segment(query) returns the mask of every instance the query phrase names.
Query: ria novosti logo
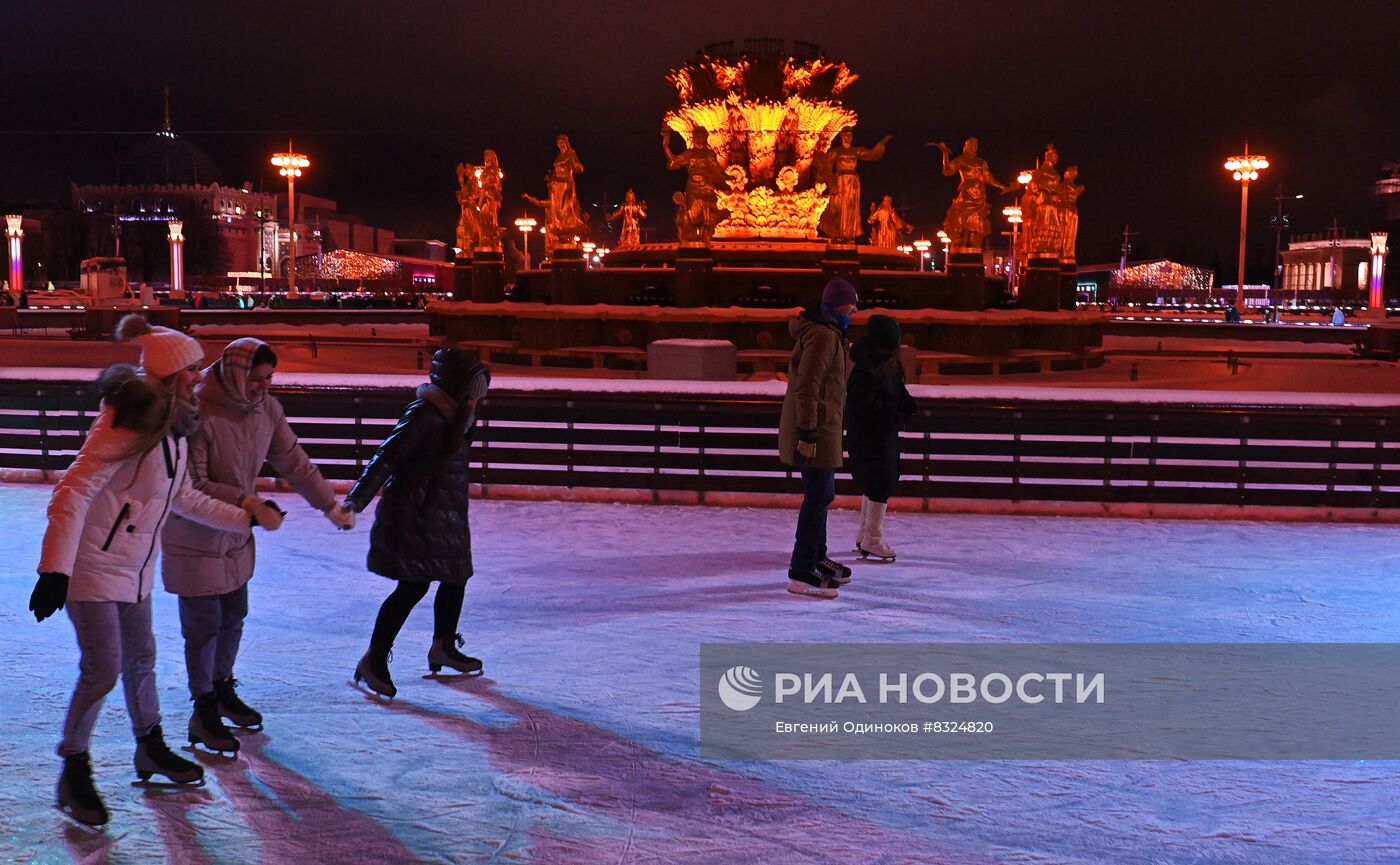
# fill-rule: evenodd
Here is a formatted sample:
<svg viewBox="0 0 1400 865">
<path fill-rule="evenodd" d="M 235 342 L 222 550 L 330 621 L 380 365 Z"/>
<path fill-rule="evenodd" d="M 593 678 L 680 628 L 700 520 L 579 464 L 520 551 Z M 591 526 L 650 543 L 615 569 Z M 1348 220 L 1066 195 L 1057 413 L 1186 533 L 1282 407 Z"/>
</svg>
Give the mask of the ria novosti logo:
<svg viewBox="0 0 1400 865">
<path fill-rule="evenodd" d="M 760 702 L 763 690 L 760 674 L 750 667 L 740 665 L 729 668 L 720 679 L 717 688 L 721 700 L 726 707 L 732 710 L 741 712 L 750 710 Z"/>
</svg>

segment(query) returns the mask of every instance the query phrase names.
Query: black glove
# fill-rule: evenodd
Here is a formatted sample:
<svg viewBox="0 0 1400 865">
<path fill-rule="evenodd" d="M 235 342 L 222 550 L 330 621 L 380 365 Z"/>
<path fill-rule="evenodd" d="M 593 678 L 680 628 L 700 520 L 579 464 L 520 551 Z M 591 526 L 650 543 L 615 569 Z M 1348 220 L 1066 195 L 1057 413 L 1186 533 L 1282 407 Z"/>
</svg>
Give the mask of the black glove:
<svg viewBox="0 0 1400 865">
<path fill-rule="evenodd" d="M 37 622 L 41 622 L 65 606 L 69 577 L 61 573 L 48 572 L 40 574 L 30 598 L 29 609 L 33 611 Z"/>
</svg>

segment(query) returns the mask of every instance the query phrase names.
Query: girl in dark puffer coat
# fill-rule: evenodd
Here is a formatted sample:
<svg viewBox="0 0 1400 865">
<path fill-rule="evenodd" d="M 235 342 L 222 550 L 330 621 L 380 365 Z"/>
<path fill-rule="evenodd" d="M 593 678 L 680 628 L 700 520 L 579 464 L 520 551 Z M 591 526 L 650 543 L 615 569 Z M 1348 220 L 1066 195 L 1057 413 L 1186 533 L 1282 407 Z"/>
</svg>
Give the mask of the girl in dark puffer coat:
<svg viewBox="0 0 1400 865">
<path fill-rule="evenodd" d="M 871 315 L 865 336 L 852 349 L 853 368 L 848 381 L 845 420 L 846 444 L 852 476 L 863 494 L 860 526 L 857 534 L 856 549 L 864 557 L 888 562 L 895 560 L 896 552 L 884 541 L 883 524 L 888 502 L 898 481 L 900 453 L 899 431 L 917 410 L 917 405 L 906 389 L 903 369 L 900 360 L 900 329 L 897 321 L 887 315 Z"/>
<path fill-rule="evenodd" d="M 387 668 L 390 649 L 413 607 L 426 595 L 431 582 L 440 583 L 434 601 L 434 639 L 427 659 L 432 673 L 446 666 L 470 675 L 482 672 L 481 661 L 457 651 L 463 640 L 457 632 L 466 583 L 473 573 L 469 527 L 469 445 L 478 402 L 486 396 L 490 372 L 468 352 L 446 347 L 433 354 L 429 383 L 422 385 L 389 437 L 383 442 L 344 502 L 346 508 L 359 513 L 383 486 L 384 494 L 376 509 L 367 566 L 373 572 L 399 582 L 379 610 L 369 648 L 355 669 L 355 678 L 379 694 L 392 698 L 397 692 Z"/>
</svg>

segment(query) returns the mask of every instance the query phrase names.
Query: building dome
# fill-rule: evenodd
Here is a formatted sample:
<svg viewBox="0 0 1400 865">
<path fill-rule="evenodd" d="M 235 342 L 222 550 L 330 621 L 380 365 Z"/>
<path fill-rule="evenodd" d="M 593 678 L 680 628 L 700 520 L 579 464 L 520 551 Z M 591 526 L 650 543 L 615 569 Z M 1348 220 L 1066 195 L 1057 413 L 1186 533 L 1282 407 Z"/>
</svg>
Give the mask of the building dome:
<svg viewBox="0 0 1400 865">
<path fill-rule="evenodd" d="M 170 132 L 160 132 L 135 146 L 120 161 L 118 167 L 118 183 L 125 185 L 208 185 L 222 181 L 220 169 L 208 155 L 186 140 Z"/>
</svg>

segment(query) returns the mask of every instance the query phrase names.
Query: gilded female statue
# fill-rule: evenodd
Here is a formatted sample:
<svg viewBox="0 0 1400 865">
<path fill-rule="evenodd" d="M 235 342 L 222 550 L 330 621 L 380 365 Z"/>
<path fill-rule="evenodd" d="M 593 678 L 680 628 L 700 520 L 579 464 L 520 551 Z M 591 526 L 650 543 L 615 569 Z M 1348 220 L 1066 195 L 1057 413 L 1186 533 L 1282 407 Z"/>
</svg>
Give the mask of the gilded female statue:
<svg viewBox="0 0 1400 865">
<path fill-rule="evenodd" d="M 548 210 L 556 222 L 556 233 L 561 237 L 579 232 L 585 227 L 586 221 L 583 216 L 576 190 L 574 175 L 583 172 L 584 168 L 576 153 L 571 147 L 567 135 L 562 134 L 557 137 L 556 142 L 559 152 L 553 163 L 551 171 L 547 178 L 550 206 Z"/>
<path fill-rule="evenodd" d="M 871 245 L 878 248 L 893 249 L 897 247 L 899 234 L 910 230 L 909 224 L 899 217 L 892 204 L 892 196 L 884 195 L 878 206 L 872 202 L 867 222 L 874 227 L 871 232 Z"/>
<path fill-rule="evenodd" d="M 852 243 L 865 232 L 861 224 L 860 189 L 857 167 L 859 161 L 874 161 L 883 157 L 885 145 L 893 138 L 887 135 L 871 148 L 853 146 L 854 129 L 848 126 L 841 131 L 838 144 L 831 147 L 823 157 L 825 173 L 829 174 L 828 203 L 821 217 L 820 228 L 833 242 Z"/>
<path fill-rule="evenodd" d="M 1078 223 L 1077 201 L 1084 191 L 1084 186 L 1076 183 L 1079 169 L 1077 165 L 1071 165 L 1065 169 L 1061 183 L 1056 188 L 1058 203 L 1062 220 L 1059 259 L 1069 261 L 1076 259 L 1076 247 Z"/>
<path fill-rule="evenodd" d="M 619 206 L 615 212 L 607 216 L 608 221 L 621 217 L 623 222 L 618 248 L 636 247 L 640 245 L 640 239 L 639 220 L 647 216 L 647 203 L 637 201 L 634 190 L 629 188 L 626 193 L 624 202 Z"/>
</svg>

